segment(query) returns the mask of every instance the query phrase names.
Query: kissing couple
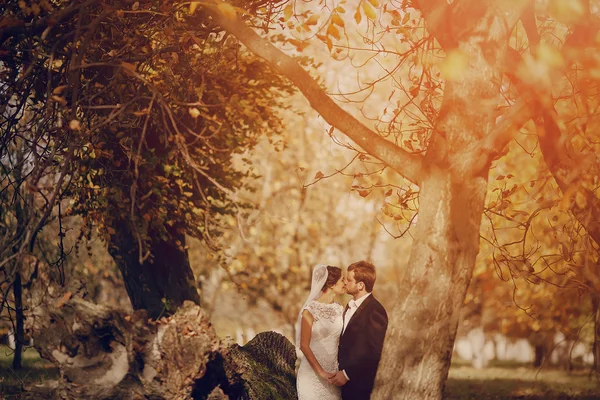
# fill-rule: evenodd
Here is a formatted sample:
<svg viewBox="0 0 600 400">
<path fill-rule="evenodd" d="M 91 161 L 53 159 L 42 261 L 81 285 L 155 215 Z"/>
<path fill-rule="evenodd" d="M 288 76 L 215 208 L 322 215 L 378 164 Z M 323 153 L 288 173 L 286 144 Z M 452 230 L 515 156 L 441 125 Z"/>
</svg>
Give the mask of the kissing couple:
<svg viewBox="0 0 600 400">
<path fill-rule="evenodd" d="M 376 279 L 376 273 L 374 265 L 366 261 L 358 261 L 347 267 L 347 277 L 342 277 L 342 270 L 338 267 L 319 264 L 313 269 L 310 295 L 299 312 L 296 330 L 296 345 L 304 355 L 300 363 L 297 375 L 297 390 L 299 400 L 368 400 L 372 391 L 388 322 L 387 314 L 383 306 L 371 293 Z M 345 308 L 341 304 L 334 302 L 335 295 L 347 294 L 353 297 Z"/>
</svg>

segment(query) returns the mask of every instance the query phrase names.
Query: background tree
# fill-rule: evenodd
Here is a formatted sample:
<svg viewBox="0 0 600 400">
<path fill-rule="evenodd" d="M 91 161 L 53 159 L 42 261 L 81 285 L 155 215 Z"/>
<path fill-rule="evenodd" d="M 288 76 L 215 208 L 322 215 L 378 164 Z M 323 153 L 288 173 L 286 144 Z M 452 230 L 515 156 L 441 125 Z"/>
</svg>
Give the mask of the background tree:
<svg viewBox="0 0 600 400">
<path fill-rule="evenodd" d="M 245 174 L 231 167 L 231 155 L 253 147 L 258 136 L 275 134 L 283 128 L 273 112 L 278 106 L 278 97 L 290 90 L 280 79 L 270 74 L 264 64 L 242 50 L 201 15 L 189 16 L 189 7 L 169 2 L 109 2 L 31 3 L 14 1 L 4 5 L 2 41 L 10 51 L 2 55 L 3 62 L 9 67 L 5 75 L 6 96 L 21 98 L 29 87 L 34 99 L 29 108 L 40 109 L 36 122 L 47 126 L 38 140 L 51 141 L 55 154 L 52 161 L 62 165 L 69 185 L 56 184 L 56 194 L 74 200 L 66 213 L 84 215 L 84 227 L 80 235 L 89 238 L 93 227 L 99 231 L 121 271 L 134 309 L 145 308 L 153 318 L 171 312 L 185 300 L 199 301 L 186 250 L 185 233 L 201 238 L 210 244 L 218 233 L 214 215 L 243 212 L 244 202 L 232 195 Z M 3 137 L 8 140 L 13 136 L 12 123 L 7 120 Z M 25 57 L 39 53 L 39 59 L 32 63 Z"/>
<path fill-rule="evenodd" d="M 439 66 L 413 61 L 416 78 L 412 82 L 414 86 L 400 94 L 400 104 L 413 104 L 420 101 L 420 111 L 428 123 L 421 125 L 422 147 L 417 150 L 402 140 L 402 130 L 387 140 L 360 123 L 331 100 L 312 77 L 290 58 L 244 25 L 233 7 L 205 7 L 217 22 L 253 51 L 267 60 L 294 83 L 328 122 L 345 134 L 364 150 L 419 186 L 419 215 L 409 267 L 398 288 L 399 299 L 393 308 L 374 394 L 374 398 L 387 398 L 393 395 L 408 398 L 440 398 L 448 370 L 459 310 L 472 274 L 478 248 L 479 231 L 490 168 L 519 127 L 532 117 L 539 118 L 528 107 L 544 110 L 546 124 L 558 121 L 547 101 L 557 66 L 554 46 L 530 44 L 535 51 L 530 63 L 543 69 L 534 71 L 537 77 L 534 81 L 526 60 L 515 63 L 514 37 L 518 34 L 517 22 L 530 16 L 531 2 L 454 2 L 422 1 L 397 4 L 387 3 L 376 11 L 377 1 L 357 3 L 354 14 L 357 25 L 365 17 L 374 53 L 381 49 L 373 38 L 376 32 L 392 32 L 398 35 L 399 47 L 409 48 L 397 55 L 443 55 L 444 61 Z M 341 5 L 332 7 L 320 2 L 330 12 L 324 17 L 295 3 L 282 9 L 281 21 L 299 32 L 306 31 L 323 41 L 334 55 L 353 48 L 346 45 L 351 27 L 342 17 L 347 7 Z M 529 82 L 526 92 L 515 93 L 510 81 L 515 75 L 520 82 Z M 564 17 L 570 9 L 560 8 L 563 2 L 549 2 L 550 9 L 558 7 L 558 17 Z M 423 23 L 431 36 L 420 41 L 415 32 Z M 566 33 L 573 20 L 556 20 Z M 299 49 L 311 42 L 289 39 Z M 415 112 L 405 107 L 397 107 L 397 114 Z M 398 57 L 401 62 L 420 58 Z M 594 68 L 595 63 L 588 63 L 585 68 Z"/>
</svg>

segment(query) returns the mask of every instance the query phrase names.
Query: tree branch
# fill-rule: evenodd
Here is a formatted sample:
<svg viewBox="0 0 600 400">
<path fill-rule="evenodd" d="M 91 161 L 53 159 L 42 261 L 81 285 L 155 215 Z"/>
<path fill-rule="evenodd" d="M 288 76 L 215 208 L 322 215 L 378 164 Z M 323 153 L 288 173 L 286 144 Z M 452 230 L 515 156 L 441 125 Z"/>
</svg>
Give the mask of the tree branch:
<svg viewBox="0 0 600 400">
<path fill-rule="evenodd" d="M 334 102 L 311 76 L 292 58 L 282 52 L 247 26 L 243 20 L 236 15 L 224 15 L 218 7 L 205 7 L 206 11 L 216 23 L 246 46 L 254 53 L 264 59 L 267 63 L 292 82 L 304 95 L 310 103 L 311 107 L 317 111 L 327 122 L 347 136 L 367 152 L 380 160 L 412 182 L 418 184 L 420 180 L 422 161 L 422 156 L 411 154 L 395 144 L 387 140 L 368 128 Z"/>
</svg>

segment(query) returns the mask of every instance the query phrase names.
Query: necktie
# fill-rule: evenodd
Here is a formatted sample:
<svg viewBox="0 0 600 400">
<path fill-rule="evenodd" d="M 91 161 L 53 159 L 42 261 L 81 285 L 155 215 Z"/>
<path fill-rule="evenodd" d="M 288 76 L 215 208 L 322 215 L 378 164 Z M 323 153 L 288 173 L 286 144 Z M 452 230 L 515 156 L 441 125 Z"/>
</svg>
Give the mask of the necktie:
<svg viewBox="0 0 600 400">
<path fill-rule="evenodd" d="M 345 318 L 347 313 L 350 309 L 354 309 L 356 306 L 356 304 L 354 300 L 350 300 L 347 306 L 344 311 L 343 316 L 344 320 Z"/>
</svg>

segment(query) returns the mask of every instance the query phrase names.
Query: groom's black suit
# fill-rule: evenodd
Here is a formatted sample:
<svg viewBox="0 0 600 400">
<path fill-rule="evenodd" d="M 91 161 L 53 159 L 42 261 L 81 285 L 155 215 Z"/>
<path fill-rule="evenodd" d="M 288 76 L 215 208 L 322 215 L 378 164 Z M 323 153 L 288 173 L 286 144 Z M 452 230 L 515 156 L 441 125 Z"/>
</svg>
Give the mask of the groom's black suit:
<svg viewBox="0 0 600 400">
<path fill-rule="evenodd" d="M 350 380 L 342 388 L 342 400 L 368 400 L 373 388 L 376 373 L 380 358 L 388 322 L 387 313 L 379 301 L 371 294 L 365 299 L 352 316 L 346 328 L 340 338 L 338 355 L 339 369 L 345 371 Z"/>
</svg>

